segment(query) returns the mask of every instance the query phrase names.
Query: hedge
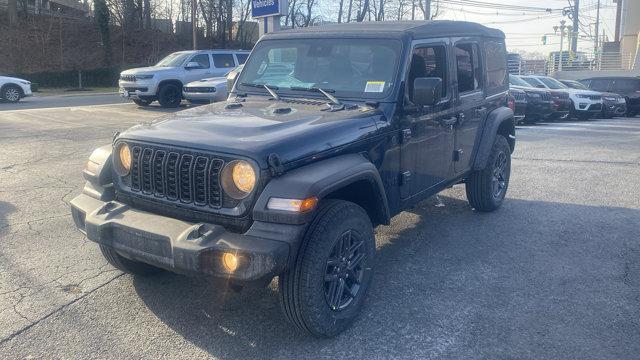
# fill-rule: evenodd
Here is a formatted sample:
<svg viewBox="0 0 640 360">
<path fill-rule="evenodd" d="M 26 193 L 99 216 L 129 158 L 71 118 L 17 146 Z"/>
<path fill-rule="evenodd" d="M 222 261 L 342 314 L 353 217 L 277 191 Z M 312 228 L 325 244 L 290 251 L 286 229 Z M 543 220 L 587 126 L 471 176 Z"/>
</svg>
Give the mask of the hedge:
<svg viewBox="0 0 640 360">
<path fill-rule="evenodd" d="M 9 76 L 25 79 L 34 83 L 39 87 L 68 88 L 78 88 L 78 70 L 66 70 L 68 71 L 50 72 L 44 72 L 28 74 L 14 74 Z M 122 69 L 118 67 L 116 68 L 102 68 L 87 70 L 81 70 L 82 76 L 82 83 L 83 87 L 113 87 L 117 86 L 119 75 Z M 127 66 L 130 68 L 135 66 Z"/>
</svg>

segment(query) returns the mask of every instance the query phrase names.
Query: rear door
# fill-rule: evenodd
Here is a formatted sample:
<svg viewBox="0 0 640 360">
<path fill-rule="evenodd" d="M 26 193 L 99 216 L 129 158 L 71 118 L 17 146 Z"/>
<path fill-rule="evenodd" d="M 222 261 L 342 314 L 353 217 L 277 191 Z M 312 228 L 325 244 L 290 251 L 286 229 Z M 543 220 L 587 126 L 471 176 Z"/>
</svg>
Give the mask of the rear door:
<svg viewBox="0 0 640 360">
<path fill-rule="evenodd" d="M 446 38 L 414 42 L 406 80 L 406 90 L 405 109 L 412 109 L 405 112 L 401 119 L 401 137 L 402 141 L 401 154 L 401 170 L 402 180 L 401 195 L 404 200 L 411 198 L 419 200 L 433 188 L 442 183 L 450 177 L 450 160 L 453 144 L 455 117 L 453 103 L 454 94 L 450 76 L 452 67 L 450 40 Z M 437 77 L 442 79 L 442 98 L 440 102 L 429 108 L 417 108 L 413 103 L 412 85 L 414 80 L 420 77 Z"/>
<path fill-rule="evenodd" d="M 234 55 L 231 53 L 212 53 L 214 69 L 213 72 L 213 76 L 218 77 L 224 76 L 231 70 L 237 66 L 235 62 Z"/>
<path fill-rule="evenodd" d="M 472 38 L 465 38 L 455 42 L 453 49 L 455 57 L 455 68 L 457 97 L 456 112 L 457 120 L 454 147 L 450 160 L 454 162 L 454 170 L 457 175 L 470 168 L 470 162 L 479 131 L 486 115 L 487 111 L 485 104 L 484 81 L 481 53 L 480 40 Z"/>
</svg>

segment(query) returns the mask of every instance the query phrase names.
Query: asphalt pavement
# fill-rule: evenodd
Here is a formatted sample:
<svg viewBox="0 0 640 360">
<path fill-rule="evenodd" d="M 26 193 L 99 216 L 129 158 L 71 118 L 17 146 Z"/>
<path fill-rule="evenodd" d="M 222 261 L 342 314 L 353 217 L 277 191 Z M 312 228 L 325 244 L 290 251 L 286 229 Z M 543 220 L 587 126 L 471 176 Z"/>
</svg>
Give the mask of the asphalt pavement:
<svg viewBox="0 0 640 360">
<path fill-rule="evenodd" d="M 463 186 L 456 186 L 395 217 L 391 225 L 376 228 L 378 248 L 374 279 L 366 307 L 354 326 L 335 339 L 321 340 L 299 335 L 289 326 L 279 310 L 275 282 L 265 289 L 255 289 L 236 294 L 227 290 L 225 284 L 167 273 L 150 278 L 127 276 L 107 265 L 95 244 L 85 239 L 73 226 L 68 203 L 82 188 L 81 169 L 92 149 L 110 142 L 115 132 L 165 114 L 159 107 L 143 108 L 106 99 L 94 99 L 98 104 L 87 104 L 84 99 L 67 99 L 64 107 L 6 109 L 0 103 L 0 166 L 0 359 L 99 359 L 164 358 L 187 359 L 564 359 L 637 359 L 640 349 L 640 118 L 558 122 L 519 127 L 509 190 L 503 207 L 490 214 L 475 213 L 467 204 Z"/>
<path fill-rule="evenodd" d="M 72 93 L 68 94 L 44 96 L 34 92 L 34 96 L 24 98 L 16 103 L 6 103 L 0 102 L 0 114 L 4 111 L 9 111 L 27 109 L 41 109 L 67 107 L 87 106 L 113 104 L 126 104 L 131 102 L 123 98 L 118 93 L 99 93 L 93 94 L 89 92 L 82 92 L 77 94 Z"/>
</svg>

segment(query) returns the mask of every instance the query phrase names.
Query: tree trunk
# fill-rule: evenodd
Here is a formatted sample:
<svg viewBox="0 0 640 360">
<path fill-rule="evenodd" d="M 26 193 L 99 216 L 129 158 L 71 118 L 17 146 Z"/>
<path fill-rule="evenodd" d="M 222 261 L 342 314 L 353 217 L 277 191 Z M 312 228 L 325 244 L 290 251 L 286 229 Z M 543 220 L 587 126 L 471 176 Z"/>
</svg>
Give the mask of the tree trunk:
<svg viewBox="0 0 640 360">
<path fill-rule="evenodd" d="M 9 25 L 13 25 L 17 24 L 18 19 L 17 8 L 17 0 L 8 0 L 7 9 L 8 21 Z"/>
<path fill-rule="evenodd" d="M 343 22 L 342 21 L 342 16 L 343 10 L 344 0 L 340 0 L 339 5 L 338 22 L 339 23 Z"/>
</svg>

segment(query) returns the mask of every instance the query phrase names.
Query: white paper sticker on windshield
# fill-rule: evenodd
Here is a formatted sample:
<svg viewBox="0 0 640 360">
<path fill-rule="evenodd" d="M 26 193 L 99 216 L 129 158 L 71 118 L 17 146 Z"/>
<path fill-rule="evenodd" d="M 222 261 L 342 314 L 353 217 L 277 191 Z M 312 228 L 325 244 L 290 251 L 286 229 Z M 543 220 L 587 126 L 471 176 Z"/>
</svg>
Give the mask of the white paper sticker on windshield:
<svg viewBox="0 0 640 360">
<path fill-rule="evenodd" d="M 384 91 L 384 87 L 385 83 L 384 81 L 368 81 L 365 88 L 364 92 L 375 92 L 380 93 Z"/>
</svg>

